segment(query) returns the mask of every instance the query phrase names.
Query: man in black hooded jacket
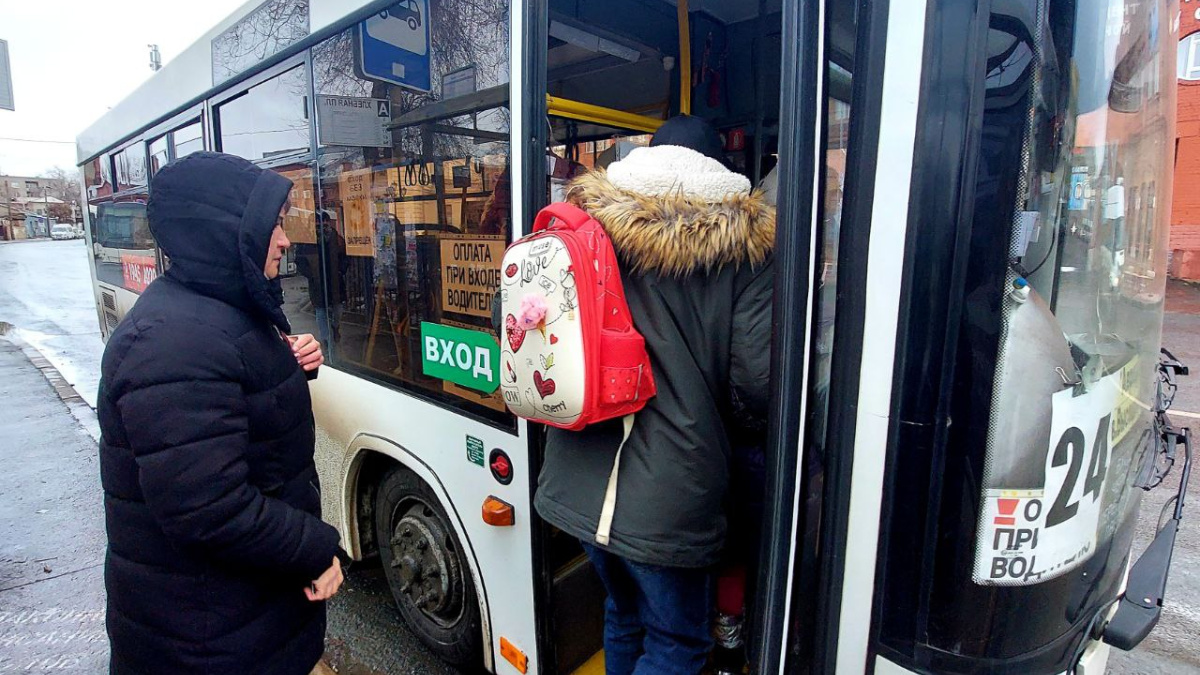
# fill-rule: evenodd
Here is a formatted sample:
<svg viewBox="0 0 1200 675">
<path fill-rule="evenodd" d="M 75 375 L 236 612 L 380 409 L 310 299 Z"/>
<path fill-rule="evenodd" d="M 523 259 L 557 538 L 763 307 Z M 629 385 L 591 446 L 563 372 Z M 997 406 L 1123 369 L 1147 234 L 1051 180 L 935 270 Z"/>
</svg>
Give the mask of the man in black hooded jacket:
<svg viewBox="0 0 1200 675">
<path fill-rule="evenodd" d="M 292 182 L 238 157 L 199 152 L 165 166 L 153 179 L 148 210 L 151 229 L 171 266 L 151 284 L 110 338 L 103 359 L 98 412 L 102 434 L 100 457 L 109 544 L 106 558 L 107 618 L 113 675 L 211 674 L 307 675 L 323 653 L 325 603 L 341 582 L 337 531 L 320 519 L 319 485 L 313 459 L 314 428 L 306 374 L 322 363 L 319 345 L 311 335 L 288 339 L 277 268 L 288 240 L 277 223 Z"/>
</svg>

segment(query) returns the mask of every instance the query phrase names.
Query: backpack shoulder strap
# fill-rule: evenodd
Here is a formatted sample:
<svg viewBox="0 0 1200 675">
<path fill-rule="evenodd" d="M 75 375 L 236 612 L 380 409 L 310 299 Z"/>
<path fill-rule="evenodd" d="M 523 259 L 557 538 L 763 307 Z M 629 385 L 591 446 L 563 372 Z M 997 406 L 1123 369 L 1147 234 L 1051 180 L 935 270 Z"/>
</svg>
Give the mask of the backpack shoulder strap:
<svg viewBox="0 0 1200 675">
<path fill-rule="evenodd" d="M 602 546 L 607 546 L 610 540 L 611 527 L 615 511 L 620 460 L 622 450 L 630 435 L 635 418 L 635 414 L 630 414 L 623 417 L 623 436 L 614 459 L 613 467 L 608 481 L 602 509 L 598 523 L 595 539 L 596 543 Z"/>
<path fill-rule="evenodd" d="M 590 220 L 591 216 L 585 211 L 567 202 L 554 202 L 540 210 L 533 225 L 533 232 L 539 232 L 548 228 L 552 221 L 557 221 L 571 230 L 578 230 Z"/>
</svg>

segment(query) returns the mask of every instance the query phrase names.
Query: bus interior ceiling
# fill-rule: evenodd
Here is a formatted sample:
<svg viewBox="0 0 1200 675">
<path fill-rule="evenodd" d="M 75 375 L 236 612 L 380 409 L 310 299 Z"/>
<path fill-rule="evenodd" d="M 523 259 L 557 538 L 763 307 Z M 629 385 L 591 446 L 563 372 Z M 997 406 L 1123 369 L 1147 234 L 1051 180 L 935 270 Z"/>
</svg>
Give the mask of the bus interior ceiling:
<svg viewBox="0 0 1200 675">
<path fill-rule="evenodd" d="M 683 73 L 680 55 L 680 30 L 676 3 L 663 0 L 616 0 L 604 3 L 588 3 L 575 0 L 551 0 L 547 85 L 548 95 L 661 120 L 680 112 L 680 76 L 692 81 L 691 114 L 705 118 L 723 132 L 741 128 L 745 143 L 730 143 L 730 164 L 755 180 L 763 173 L 752 159 L 756 146 L 763 155 L 772 152 L 779 110 L 781 0 L 692 1 L 689 6 L 691 73 Z M 641 130 L 627 130 L 552 117 L 553 145 L 643 134 Z M 752 141 L 761 124 L 764 145 L 757 147 Z"/>
<path fill-rule="evenodd" d="M 551 0 L 547 66 L 547 92 L 550 96 L 662 120 L 680 112 L 680 75 L 692 80 L 690 114 L 705 118 L 725 134 L 738 128 L 744 142 L 728 141 L 728 163 L 757 183 L 772 166 L 778 135 L 781 82 L 781 0 L 693 0 L 687 5 L 690 40 L 690 73 L 682 73 L 680 31 L 677 0 L 615 0 L 603 3 L 589 3 L 578 0 Z M 854 4 L 848 0 L 837 0 L 828 5 L 830 76 L 828 84 L 832 97 L 849 102 L 854 48 Z M 551 116 L 552 146 L 639 135 L 644 132 Z"/>
</svg>

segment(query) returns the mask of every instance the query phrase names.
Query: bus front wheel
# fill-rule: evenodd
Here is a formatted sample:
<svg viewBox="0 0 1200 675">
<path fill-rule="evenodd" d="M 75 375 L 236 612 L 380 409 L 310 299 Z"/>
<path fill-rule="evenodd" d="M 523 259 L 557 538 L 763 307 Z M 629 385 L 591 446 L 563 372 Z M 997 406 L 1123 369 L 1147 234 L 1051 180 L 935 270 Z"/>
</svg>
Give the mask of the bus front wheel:
<svg viewBox="0 0 1200 675">
<path fill-rule="evenodd" d="M 382 565 L 391 591 L 400 613 L 408 626 L 441 659 L 460 667 L 471 667 L 480 664 L 482 651 L 481 625 L 478 601 L 464 552 L 437 497 L 421 479 L 404 467 L 395 467 L 382 478 L 377 495 L 375 525 Z"/>
</svg>

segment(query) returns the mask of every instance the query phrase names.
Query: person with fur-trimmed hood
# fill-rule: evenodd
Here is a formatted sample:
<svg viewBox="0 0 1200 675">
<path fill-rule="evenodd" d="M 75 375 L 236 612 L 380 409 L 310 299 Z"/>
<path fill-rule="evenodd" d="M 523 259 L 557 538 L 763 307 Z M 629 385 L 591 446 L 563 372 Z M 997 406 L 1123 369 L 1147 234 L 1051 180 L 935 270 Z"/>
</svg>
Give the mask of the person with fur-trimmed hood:
<svg viewBox="0 0 1200 675">
<path fill-rule="evenodd" d="M 711 576 L 726 541 L 726 510 L 732 444 L 746 428 L 763 428 L 768 395 L 775 214 L 745 178 L 722 165 L 720 135 L 702 119 L 683 116 L 665 122 L 648 147 L 635 149 L 623 160 L 578 178 L 568 187 L 567 200 L 587 211 L 603 225 L 619 257 L 624 288 L 637 330 L 644 335 L 659 393 L 638 414 L 620 464 L 619 496 L 607 547 L 594 542 L 608 479 L 623 432 L 620 419 L 573 432 L 551 428 L 534 506 L 545 520 L 581 540 L 608 593 L 604 642 L 607 675 L 699 674 L 710 646 Z"/>
</svg>

